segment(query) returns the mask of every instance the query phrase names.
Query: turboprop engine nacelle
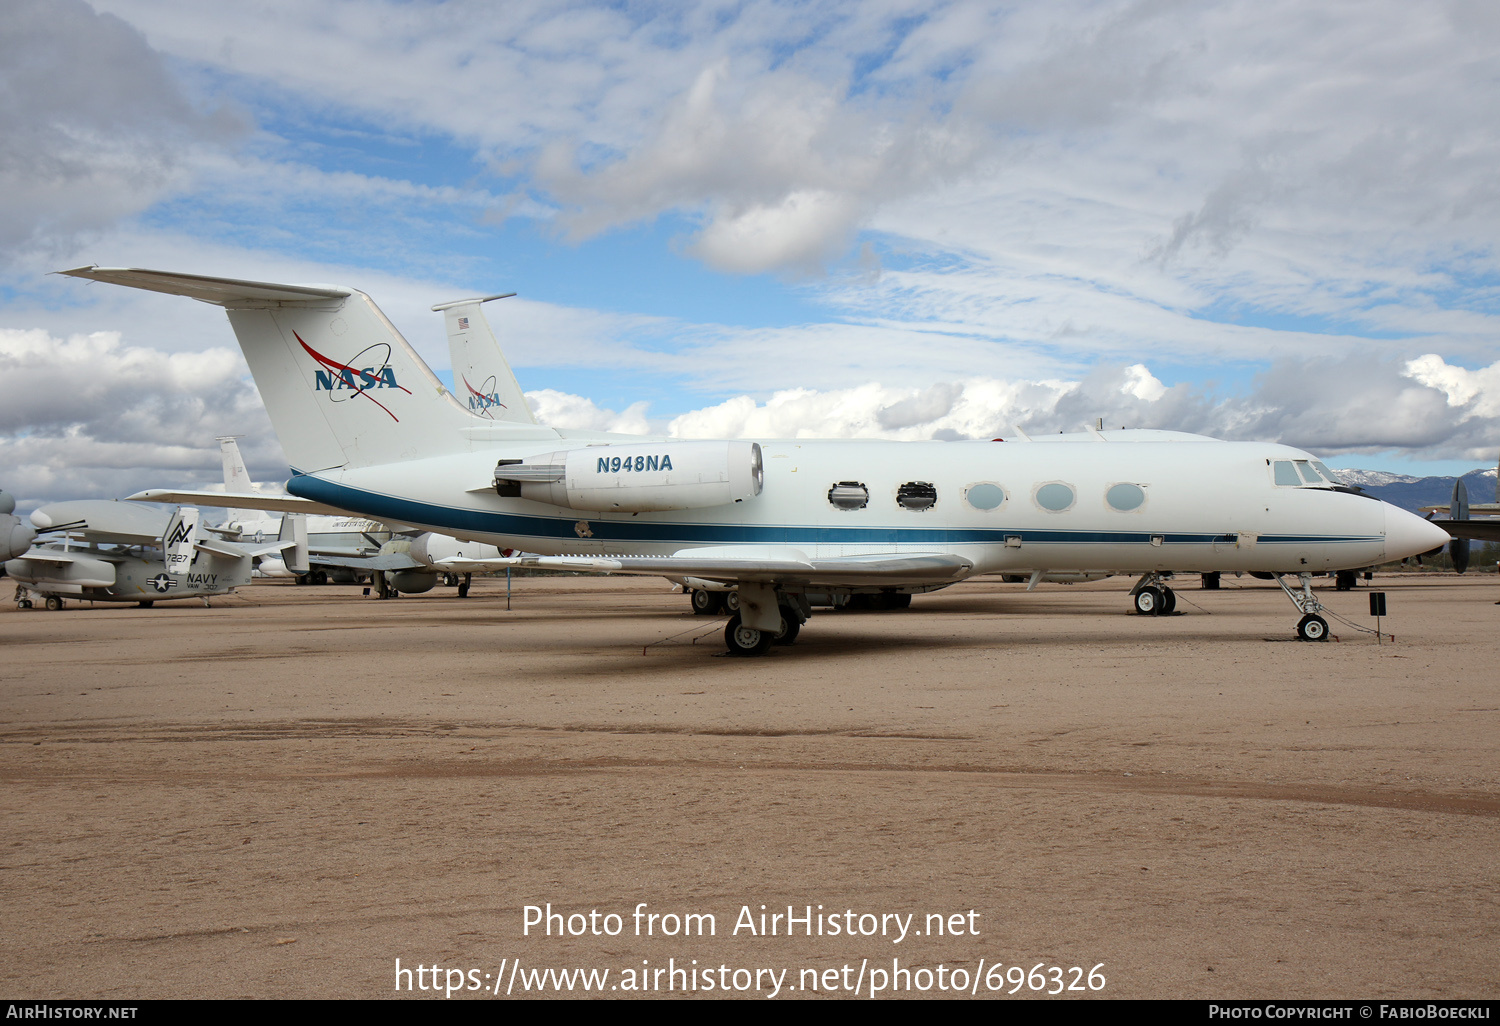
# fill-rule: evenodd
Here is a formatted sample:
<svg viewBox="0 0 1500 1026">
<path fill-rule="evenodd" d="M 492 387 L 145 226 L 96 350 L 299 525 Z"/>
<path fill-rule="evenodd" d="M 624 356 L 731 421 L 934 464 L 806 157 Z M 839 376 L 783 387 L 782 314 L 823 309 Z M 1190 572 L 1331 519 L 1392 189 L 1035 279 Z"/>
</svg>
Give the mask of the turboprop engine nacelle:
<svg viewBox="0 0 1500 1026">
<path fill-rule="evenodd" d="M 503 496 L 513 496 L 584 511 L 619 512 L 644 512 L 717 507 L 759 496 L 763 485 L 762 454 L 758 443 L 739 441 L 665 441 L 661 442 L 592 446 L 533 457 L 525 461 L 503 461 L 495 470 L 496 489 Z"/>
</svg>

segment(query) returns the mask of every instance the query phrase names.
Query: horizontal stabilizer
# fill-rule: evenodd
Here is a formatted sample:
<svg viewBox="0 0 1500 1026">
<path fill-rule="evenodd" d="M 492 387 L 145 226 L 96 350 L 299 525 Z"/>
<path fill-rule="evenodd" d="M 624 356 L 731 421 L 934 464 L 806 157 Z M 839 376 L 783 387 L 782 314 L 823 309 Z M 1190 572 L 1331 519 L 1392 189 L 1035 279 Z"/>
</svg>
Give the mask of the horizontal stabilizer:
<svg viewBox="0 0 1500 1026">
<path fill-rule="evenodd" d="M 240 306 L 249 303 L 303 303 L 342 299 L 352 294 L 350 289 L 329 285 L 294 285 L 195 275 L 178 272 L 167 272 L 138 268 L 107 268 L 91 265 L 56 273 L 70 276 L 174 295 L 179 295 L 226 307 Z"/>
</svg>

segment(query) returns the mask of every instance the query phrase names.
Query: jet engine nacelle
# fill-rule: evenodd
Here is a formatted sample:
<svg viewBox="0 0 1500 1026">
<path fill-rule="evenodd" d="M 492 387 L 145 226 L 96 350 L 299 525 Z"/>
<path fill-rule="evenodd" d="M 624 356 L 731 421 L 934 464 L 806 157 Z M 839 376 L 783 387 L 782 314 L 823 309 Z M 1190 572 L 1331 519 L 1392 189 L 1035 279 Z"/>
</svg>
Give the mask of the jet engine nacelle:
<svg viewBox="0 0 1500 1026">
<path fill-rule="evenodd" d="M 661 442 L 595 446 L 547 454 L 514 464 L 502 464 L 494 471 L 498 491 L 532 500 L 584 511 L 617 512 L 647 512 L 718 507 L 755 498 L 763 488 L 763 461 L 758 443 L 739 441 L 665 441 Z"/>
<path fill-rule="evenodd" d="M 408 550 L 413 559 L 430 566 L 455 558 L 480 559 L 495 559 L 510 553 L 488 544 L 462 541 L 449 535 L 424 533 L 412 539 Z"/>
</svg>

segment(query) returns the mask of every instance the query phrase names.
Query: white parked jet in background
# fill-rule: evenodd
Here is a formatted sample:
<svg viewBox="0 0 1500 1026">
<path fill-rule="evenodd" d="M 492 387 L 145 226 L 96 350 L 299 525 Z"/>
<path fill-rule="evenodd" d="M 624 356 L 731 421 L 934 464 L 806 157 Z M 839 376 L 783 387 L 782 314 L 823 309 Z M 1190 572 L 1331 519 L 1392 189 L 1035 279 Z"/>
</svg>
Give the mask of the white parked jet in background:
<svg viewBox="0 0 1500 1026">
<path fill-rule="evenodd" d="M 688 576 L 735 585 L 741 606 L 725 630 L 731 653 L 760 654 L 778 640 L 791 641 L 810 612 L 807 592 L 907 593 L 938 589 L 979 573 L 1117 572 L 1142 575 L 1142 593 L 1164 572 L 1260 571 L 1301 577 L 1300 590 L 1281 583 L 1303 615 L 1298 632 L 1306 639 L 1326 638 L 1327 626 L 1309 586 L 1311 572 L 1361 567 L 1431 550 L 1448 536 L 1421 518 L 1323 479 L 1305 451 L 1269 443 L 1169 442 L 1037 444 L 794 440 L 634 440 L 510 421 L 478 421 L 438 380 L 365 293 L 341 286 L 276 284 L 138 269 L 86 267 L 65 274 L 197 299 L 225 307 L 294 473 L 287 490 L 312 502 L 544 556 L 527 558 L 538 565 L 662 576 Z"/>
</svg>

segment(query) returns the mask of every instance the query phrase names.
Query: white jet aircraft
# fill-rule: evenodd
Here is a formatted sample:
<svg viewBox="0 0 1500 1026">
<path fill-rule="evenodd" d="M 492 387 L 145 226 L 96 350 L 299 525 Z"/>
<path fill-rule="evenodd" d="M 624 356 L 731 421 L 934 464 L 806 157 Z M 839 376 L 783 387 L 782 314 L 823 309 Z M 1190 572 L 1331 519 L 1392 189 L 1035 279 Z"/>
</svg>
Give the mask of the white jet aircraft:
<svg viewBox="0 0 1500 1026">
<path fill-rule="evenodd" d="M 1167 601 L 1158 583 L 1163 572 L 1259 571 L 1273 573 L 1303 615 L 1297 633 L 1308 641 L 1327 638 L 1327 626 L 1309 580 L 1313 572 L 1368 566 L 1430 550 L 1446 541 L 1446 532 L 1415 515 L 1314 476 L 1310 454 L 1281 444 L 1219 442 L 1052 443 L 1045 444 L 791 440 L 687 440 L 656 438 L 634 441 L 513 421 L 478 421 L 442 384 L 365 293 L 343 286 L 278 284 L 138 269 L 89 266 L 62 274 L 198 299 L 225 308 L 294 473 L 286 490 L 316 503 L 527 552 L 535 565 L 659 576 L 687 576 L 734 585 L 740 602 L 724 633 L 730 653 L 754 656 L 794 639 L 810 612 L 807 592 L 910 593 L 939 589 L 980 573 L 1118 572 L 1141 575 L 1135 600 Z"/>
<path fill-rule="evenodd" d="M 120 501 L 79 500 L 44 505 L 29 516 L 40 533 L 61 535 L 61 540 L 36 545 L 4 564 L 5 573 L 19 583 L 17 599 L 22 608 L 30 608 L 34 596 L 44 599 L 47 610 L 61 610 L 67 597 L 91 601 L 134 602 L 147 609 L 160 599 L 207 597 L 227 593 L 250 582 L 254 558 L 274 553 L 295 566 L 306 567 L 306 527 L 300 514 L 284 518 L 280 537 L 259 546 L 244 546 L 202 537 L 199 511 L 189 506 L 167 513 Z"/>
</svg>

